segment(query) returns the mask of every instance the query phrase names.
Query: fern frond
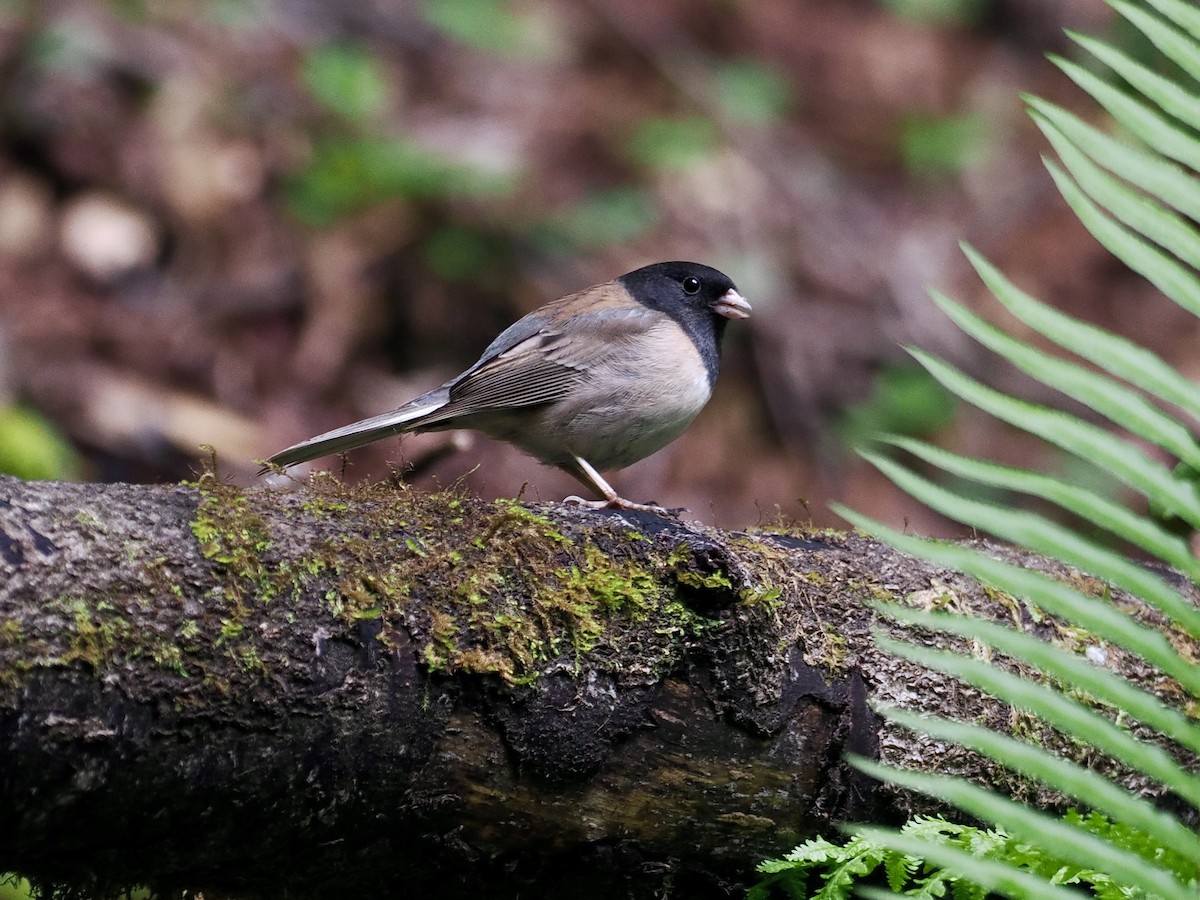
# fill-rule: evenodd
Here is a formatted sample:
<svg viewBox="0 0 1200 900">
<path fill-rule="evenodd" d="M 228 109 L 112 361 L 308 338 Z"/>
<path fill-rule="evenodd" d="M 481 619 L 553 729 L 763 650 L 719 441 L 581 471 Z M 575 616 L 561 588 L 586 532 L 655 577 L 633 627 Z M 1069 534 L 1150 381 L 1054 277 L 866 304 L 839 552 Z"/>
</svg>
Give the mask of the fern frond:
<svg viewBox="0 0 1200 900">
<path fill-rule="evenodd" d="M 1057 106 L 1032 95 L 1027 95 L 1023 98 L 1032 111 L 1040 115 L 1057 129 L 1080 150 L 1106 169 L 1195 220 L 1200 220 L 1200 187 L 1185 169 L 1144 149 L 1123 143 Z"/>
<path fill-rule="evenodd" d="M 1081 643 L 1150 667 L 1192 706 L 1200 701 L 1200 607 L 1164 576 L 1051 519 L 970 496 L 971 483 L 1043 498 L 1101 531 L 1138 547 L 1200 586 L 1200 565 L 1188 541 L 1100 494 L 1046 475 L 961 456 L 909 438 L 881 439 L 968 483 L 947 488 L 872 449 L 861 453 L 912 497 L 951 518 L 1073 568 L 1095 591 L 966 546 L 914 538 L 835 505 L 847 521 L 904 552 L 964 573 L 1011 596 L 1054 634 L 1077 636 L 1066 648 L 997 622 L 886 603 L 873 604 L 880 615 L 902 624 L 969 640 L 987 659 L 877 635 L 880 648 L 967 683 L 1024 712 L 1039 737 L 1091 752 L 1151 783 L 1148 795 L 1167 795 L 1200 813 L 1200 777 L 1183 757 L 1200 751 L 1200 723 L 1142 688 L 1080 656 Z M 966 780 L 856 761 L 864 771 L 896 785 L 930 794 L 995 827 L 979 828 L 932 819 L 913 819 L 903 829 L 851 828 L 856 856 L 839 859 L 838 892 L 863 875 L 867 858 L 882 862 L 893 893 L 864 888 L 862 895 L 980 899 L 989 891 L 1020 899 L 1079 896 L 1066 885 L 1078 886 L 1100 900 L 1146 897 L 1181 900 L 1200 894 L 1200 835 L 1180 816 L 1048 748 L 984 727 L 888 708 L 883 716 L 936 740 L 958 745 L 1088 808 L 1057 819 Z M 1080 360 L 1052 356 L 935 291 L 933 297 L 959 328 L 1018 368 L 1107 420 L 1107 427 L 991 389 L 925 351 L 909 351 L 948 390 L 979 409 L 1084 461 L 1111 481 L 1139 492 L 1152 507 L 1200 532 L 1199 388 L 1157 355 L 1116 334 L 1066 315 L 1019 290 L 982 256 L 964 244 L 964 251 L 989 289 L 1018 319 Z M 1062 161 L 1045 160 L 1050 175 L 1081 222 L 1104 247 L 1188 312 L 1200 318 L 1200 100 L 1195 83 L 1161 74 L 1103 41 L 1072 33 L 1071 39 L 1125 81 L 1120 87 L 1072 60 L 1052 61 L 1122 125 L 1130 140 L 1116 138 L 1052 103 L 1026 96 L 1030 114 Z M 1154 12 L 1123 0 L 1107 2 L 1189 77 L 1200 82 L 1200 8 L 1188 0 L 1145 0 Z M 1157 610 L 1137 618 L 1109 595 L 1117 589 Z M 1161 462 L 1141 449 L 1147 443 L 1180 463 Z M 885 849 L 878 858 L 865 855 L 867 846 Z"/>
<path fill-rule="evenodd" d="M 1194 128 L 1200 129 L 1200 97 L 1173 81 L 1137 62 L 1113 46 L 1097 39 L 1068 29 L 1066 33 L 1078 45 L 1118 74 L 1139 93 L 1155 103 L 1163 111 Z"/>
<path fill-rule="evenodd" d="M 1200 528 L 1200 488 L 1175 477 L 1168 469 L 1131 444 L 1075 416 L 1014 398 L 986 386 L 934 356 L 914 348 L 908 350 L 941 384 L 967 402 L 1084 460 L 1093 463 L 1170 513 L 1178 516 L 1196 528 Z"/>
<path fill-rule="evenodd" d="M 1106 0 L 1109 4 L 1138 29 L 1167 57 L 1196 79 L 1200 81 L 1200 47 L 1194 39 L 1200 39 L 1200 10 L 1185 0 L 1147 0 L 1154 7 L 1169 20 L 1177 24 L 1178 28 L 1125 0 Z"/>
<path fill-rule="evenodd" d="M 1179 305 L 1193 314 L 1200 316 L 1200 281 L 1191 272 L 1172 257 L 1105 215 L 1053 161 L 1043 160 L 1061 193 L 1085 227 L 1106 249 Z"/>
<path fill-rule="evenodd" d="M 987 287 L 1014 316 L 1053 342 L 1168 404 L 1179 407 L 1194 418 L 1200 418 L 1200 388 L 1182 375 L 1155 353 L 1125 338 L 1061 312 L 1021 291 L 969 244 L 962 243 L 962 249 Z"/>
<path fill-rule="evenodd" d="M 999 824 L 1010 834 L 1041 846 L 1054 846 L 1057 859 L 1087 870 L 1108 872 L 1127 883 L 1159 895 L 1166 900 L 1194 900 L 1193 892 L 1167 872 L 1150 863 L 1140 855 L 1114 845 L 1100 837 L 1067 821 L 1039 812 L 959 778 L 926 774 L 884 766 L 859 758 L 855 766 L 875 777 L 945 800 L 981 820 Z M 986 853 L 972 852 L 974 858 L 987 859 Z"/>
<path fill-rule="evenodd" d="M 1088 368 L 1048 354 L 1005 333 L 938 291 L 932 291 L 933 299 L 961 330 L 1032 377 L 1083 404 L 1123 428 L 1161 447 L 1195 468 L 1200 461 L 1200 448 L 1191 432 L 1176 419 L 1155 407 L 1137 392 Z"/>
<path fill-rule="evenodd" d="M 1200 142 L 1147 105 L 1119 90 L 1092 72 L 1077 64 L 1058 56 L 1051 55 L 1050 59 L 1073 81 L 1087 92 L 1133 135 L 1164 156 L 1194 169 L 1200 168 Z"/>
<path fill-rule="evenodd" d="M 885 435 L 879 441 L 903 450 L 952 475 L 988 486 L 1037 497 L 1051 502 L 1116 537 L 1123 539 L 1166 562 L 1195 582 L 1200 582 L 1200 561 L 1193 556 L 1189 544 L 1151 520 L 1104 496 L 1045 474 L 962 456 L 924 442 L 898 436 Z"/>
<path fill-rule="evenodd" d="M 933 483 L 883 455 L 862 450 L 861 455 L 906 492 L 932 509 L 970 526 L 983 529 L 1013 544 L 1039 547 L 1044 554 L 1084 570 L 1116 587 L 1138 596 L 1169 617 L 1182 628 L 1200 640 L 1200 611 L 1156 574 L 1123 558 L 1072 530 L 1035 514 L 970 499 Z"/>
<path fill-rule="evenodd" d="M 1163 736 L 1192 751 L 1200 753 L 1200 725 L 1124 679 L 1085 659 L 1013 628 L 970 616 L 931 612 L 889 603 L 885 615 L 897 621 L 929 630 L 952 634 L 971 639 L 1033 667 L 1046 676 L 1057 680 L 1074 691 L 1081 692 L 1096 701 L 1101 701 L 1120 711 L 1123 716 L 1152 728 Z M 884 604 L 872 604 L 879 608 Z"/>
<path fill-rule="evenodd" d="M 925 540 L 892 529 L 839 505 L 834 505 L 835 511 L 853 525 L 902 551 L 964 573 L 1017 597 L 1035 597 L 1039 607 L 1129 651 L 1138 654 L 1162 672 L 1174 678 L 1193 696 L 1200 696 L 1200 668 L 1179 653 L 1162 633 L 1140 624 L 1109 606 L 1041 573 L 1004 562 L 962 546 Z"/>
</svg>

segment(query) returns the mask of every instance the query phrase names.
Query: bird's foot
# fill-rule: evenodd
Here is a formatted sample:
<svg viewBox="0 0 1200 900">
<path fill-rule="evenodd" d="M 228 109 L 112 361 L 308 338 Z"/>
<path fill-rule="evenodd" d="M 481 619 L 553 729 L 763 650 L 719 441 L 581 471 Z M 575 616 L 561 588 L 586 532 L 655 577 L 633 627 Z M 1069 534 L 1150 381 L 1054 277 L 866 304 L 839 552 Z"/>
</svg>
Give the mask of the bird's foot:
<svg viewBox="0 0 1200 900">
<path fill-rule="evenodd" d="M 639 504 L 617 496 L 602 500 L 586 500 L 580 497 L 573 495 L 565 498 L 564 502 L 581 506 L 590 509 L 621 509 L 648 513 L 676 518 L 680 518 L 682 514 L 687 512 L 685 508 L 667 509 L 656 503 L 649 503 Z"/>
</svg>

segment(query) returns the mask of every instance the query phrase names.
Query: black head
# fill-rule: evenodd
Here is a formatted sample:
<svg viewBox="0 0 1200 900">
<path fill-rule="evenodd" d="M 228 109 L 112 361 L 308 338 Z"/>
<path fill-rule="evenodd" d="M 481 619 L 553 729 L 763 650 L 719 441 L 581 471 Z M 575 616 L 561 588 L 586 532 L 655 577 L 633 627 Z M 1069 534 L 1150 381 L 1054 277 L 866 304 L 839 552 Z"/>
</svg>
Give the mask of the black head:
<svg viewBox="0 0 1200 900">
<path fill-rule="evenodd" d="M 674 261 L 658 263 L 635 270 L 616 279 L 634 298 L 648 307 L 668 314 L 678 322 L 693 340 L 708 370 L 710 382 L 715 382 L 719 368 L 721 337 L 730 318 L 748 318 L 751 307 L 738 293 L 732 280 L 722 272 L 698 263 Z"/>
</svg>

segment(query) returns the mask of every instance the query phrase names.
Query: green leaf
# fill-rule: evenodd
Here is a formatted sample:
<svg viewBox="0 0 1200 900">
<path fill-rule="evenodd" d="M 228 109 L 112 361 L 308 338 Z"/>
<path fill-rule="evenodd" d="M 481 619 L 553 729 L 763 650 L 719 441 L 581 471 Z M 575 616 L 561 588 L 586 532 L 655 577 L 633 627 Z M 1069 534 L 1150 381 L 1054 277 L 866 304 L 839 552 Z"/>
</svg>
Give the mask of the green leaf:
<svg viewBox="0 0 1200 900">
<path fill-rule="evenodd" d="M 422 13 L 427 23 L 453 40 L 476 49 L 511 57 L 537 55 L 537 46 L 530 33 L 512 13 L 510 3 L 505 0 L 422 0 Z"/>
<path fill-rule="evenodd" d="M 438 276 L 449 281 L 471 281 L 486 282 L 489 275 L 494 276 L 498 267 L 504 263 L 508 256 L 508 247 L 502 239 L 494 235 L 452 224 L 445 224 L 432 232 L 425 241 L 424 254 L 427 263 Z"/>
<path fill-rule="evenodd" d="M 807 868 L 809 863 L 822 863 L 832 860 L 839 859 L 845 855 L 846 851 L 844 847 L 833 843 L 821 837 L 817 837 L 809 840 L 789 852 L 786 857 L 787 861 L 798 864 L 803 868 Z"/>
<path fill-rule="evenodd" d="M 1142 493 L 1165 510 L 1200 528 L 1200 489 L 1175 477 L 1164 467 L 1153 461 L 1141 450 L 1095 426 L 1067 414 L 1018 400 L 983 385 L 941 360 L 911 347 L 910 353 L 953 393 L 989 413 L 1097 465 L 1119 480 Z"/>
<path fill-rule="evenodd" d="M 944 672 L 968 683 L 1014 707 L 1029 712 L 1078 741 L 1092 745 L 1108 756 L 1166 785 L 1195 806 L 1200 806 L 1200 779 L 1192 776 L 1161 748 L 1140 741 L 1108 719 L 1052 688 L 998 667 L 992 661 L 970 658 L 956 652 L 948 652 L 895 640 L 881 634 L 876 637 L 877 645 L 891 654 L 910 659 L 927 668 Z M 1200 837 L 1196 838 L 1197 851 L 1200 852 Z"/>
<path fill-rule="evenodd" d="M 1143 103 L 1122 92 L 1093 73 L 1075 63 L 1052 54 L 1050 59 L 1078 85 L 1090 94 L 1128 130 L 1158 152 L 1193 169 L 1200 169 L 1200 142 Z"/>
<path fill-rule="evenodd" d="M 887 436 L 884 441 L 919 457 L 928 463 L 958 477 L 973 480 L 992 487 L 1015 491 L 1044 499 L 1137 546 L 1175 567 L 1194 581 L 1200 584 L 1200 561 L 1193 556 L 1188 542 L 1165 530 L 1150 518 L 1135 513 L 1123 505 L 1092 491 L 1044 474 L 983 461 L 958 455 L 926 443 L 907 438 Z"/>
<path fill-rule="evenodd" d="M 733 122 L 759 126 L 772 124 L 782 119 L 792 102 L 790 83 L 770 66 L 753 59 L 720 62 L 715 71 L 715 93 L 724 117 Z"/>
<path fill-rule="evenodd" d="M 872 603 L 871 605 L 889 618 L 917 627 L 956 635 L 985 644 L 1006 655 L 1024 662 L 1046 675 L 1056 679 L 1067 689 L 1082 692 L 1119 710 L 1122 715 L 1156 730 L 1164 736 L 1193 751 L 1200 752 L 1200 727 L 1178 711 L 1165 705 L 1158 697 L 1133 685 L 1099 665 L 1019 630 L 977 617 L 947 613 L 935 613 L 897 604 Z"/>
<path fill-rule="evenodd" d="M 1186 90 L 1173 81 L 1147 68 L 1112 46 L 1089 36 L 1068 30 L 1067 34 L 1078 44 L 1122 77 L 1143 95 L 1151 99 L 1164 111 L 1195 128 L 1200 128 L 1200 97 Z"/>
<path fill-rule="evenodd" d="M 1200 267 L 1200 232 L 1184 218 L 1167 210 L 1160 204 L 1127 188 L 1120 182 L 1105 173 L 1067 140 L 1065 136 L 1038 114 L 1033 114 L 1032 118 L 1048 139 L 1080 187 L 1098 203 L 1110 211 L 1118 220 L 1147 237 L 1194 267 Z"/>
<path fill-rule="evenodd" d="M 12 475 L 25 480 L 62 480 L 77 478 L 80 468 L 80 460 L 72 447 L 52 423 L 38 413 L 20 406 L 0 407 L 0 473 Z"/>
<path fill-rule="evenodd" d="M 1058 166 L 1048 159 L 1043 159 L 1060 191 L 1080 220 L 1094 237 L 1108 250 L 1149 281 L 1176 303 L 1194 315 L 1200 315 L 1200 280 L 1189 270 L 1167 255 L 1102 213 Z"/>
<path fill-rule="evenodd" d="M 847 408 L 838 419 L 838 431 L 851 444 L 869 439 L 882 432 L 916 435 L 931 434 L 952 421 L 956 408 L 956 399 L 922 368 L 907 362 L 885 364 L 877 374 L 868 398 Z"/>
<path fill-rule="evenodd" d="M 1026 95 L 1024 99 L 1033 112 L 1040 114 L 1089 157 L 1114 174 L 1133 184 L 1195 220 L 1200 220 L 1200 187 L 1193 174 L 1175 164 L 1143 149 L 1128 146 L 1107 135 L 1063 109 L 1033 96 Z"/>
<path fill-rule="evenodd" d="M 917 866 L 917 860 L 905 854 L 896 852 L 888 852 L 884 858 L 884 866 L 889 888 L 895 893 L 899 893 L 908 881 L 911 871 Z"/>
<path fill-rule="evenodd" d="M 680 169 L 711 155 L 717 146 L 717 128 L 711 120 L 703 116 L 689 116 L 680 118 L 660 117 L 647 118 L 638 124 L 628 143 L 629 154 L 639 163 L 657 169 Z"/>
<path fill-rule="evenodd" d="M 928 861 L 976 882 L 987 889 L 1017 900 L 1081 900 L 1077 892 L 1047 883 L 1045 879 L 1019 870 L 1000 862 L 979 858 L 965 851 L 907 836 L 895 830 L 875 827 L 855 826 L 848 831 L 899 852 L 921 857 Z"/>
<path fill-rule="evenodd" d="M 985 8 L 985 0 L 881 0 L 882 4 L 894 15 L 913 21 L 938 25 L 971 25 L 978 21 Z"/>
<path fill-rule="evenodd" d="M 990 127 L 987 119 L 980 115 L 970 114 L 958 116 L 938 117 L 912 113 L 901 122 L 900 152 L 906 171 L 921 176 L 938 176 L 953 175 L 982 161 L 990 150 Z"/>
<path fill-rule="evenodd" d="M 962 249 L 986 285 L 1014 316 L 1057 344 L 1168 403 L 1178 406 L 1194 417 L 1200 418 L 1200 392 L 1195 383 L 1185 378 L 1159 356 L 1123 337 L 1065 314 L 1019 290 L 996 268 L 968 244 L 963 243 Z"/>
<path fill-rule="evenodd" d="M 1141 656 L 1165 674 L 1175 678 L 1191 695 L 1200 697 L 1200 669 L 1179 654 L 1165 635 L 1152 628 L 1144 626 L 1110 606 L 1041 573 L 998 560 L 965 547 L 917 538 L 897 531 L 835 503 L 834 510 L 853 525 L 904 552 L 955 569 L 1014 596 L 1030 598 L 1038 607 L 1092 633 L 1097 637 Z"/>
<path fill-rule="evenodd" d="M 1048 354 L 1005 333 L 938 291 L 932 291 L 933 299 L 964 332 L 1032 377 L 1087 406 L 1140 438 L 1154 443 L 1196 468 L 1200 468 L 1200 449 L 1187 428 L 1149 403 L 1138 393 L 1092 370 Z"/>
<path fill-rule="evenodd" d="M 388 84 L 379 62 L 361 47 L 347 44 L 332 44 L 312 49 L 306 55 L 303 66 L 303 77 L 310 92 L 327 110 L 352 121 L 361 121 L 381 114 L 388 101 Z"/>
<path fill-rule="evenodd" d="M 1006 541 L 1068 563 L 1142 599 L 1168 616 L 1195 637 L 1200 640 L 1200 610 L 1155 574 L 1115 553 L 1088 540 L 1072 530 L 1031 512 L 992 505 L 965 497 L 934 484 L 882 455 L 860 450 L 861 455 L 911 496 L 938 512 L 971 526 L 991 533 Z"/>
<path fill-rule="evenodd" d="M 825 873 L 823 886 L 813 896 L 812 900 L 841 900 L 849 895 L 853 886 L 874 871 L 882 861 L 884 849 L 865 841 L 851 840 L 845 847 L 842 854 L 834 865 Z"/>
<path fill-rule="evenodd" d="M 1170 875 L 1139 856 L 1058 818 L 1034 810 L 960 778 L 928 774 L 881 765 L 860 757 L 850 757 L 850 763 L 868 775 L 948 802 L 979 820 L 997 824 L 1012 834 L 1041 847 L 1053 847 L 1054 857 L 1078 866 L 1107 873 L 1128 885 L 1171 900 L 1194 900 L 1194 894 Z"/>
<path fill-rule="evenodd" d="M 533 229 L 532 238 L 535 242 L 567 253 L 576 248 L 592 248 L 632 241 L 646 232 L 658 222 L 660 214 L 651 196 L 642 188 L 623 186 L 594 192 Z"/>
<path fill-rule="evenodd" d="M 1184 33 L 1165 23 L 1159 18 L 1123 0 L 1106 0 L 1109 4 L 1143 33 L 1166 56 L 1195 78 L 1200 80 L 1200 47 Z M 1148 0 L 1149 4 L 1191 33 L 1195 38 L 1200 38 L 1200 11 L 1183 0 Z"/>
<path fill-rule="evenodd" d="M 1072 809 L 1067 812 L 1064 819 L 1109 841 L 1139 854 L 1159 867 L 1170 871 L 1181 881 L 1195 885 L 1200 874 L 1200 858 L 1185 857 L 1171 848 L 1162 847 L 1150 836 L 1123 823 L 1113 822 L 1101 813 L 1093 811 L 1085 815 L 1078 810 Z"/>
<path fill-rule="evenodd" d="M 289 184 L 289 203 L 294 214 L 307 224 L 323 225 L 391 197 L 418 198 L 445 196 L 481 196 L 507 192 L 512 185 L 508 179 L 486 173 L 468 166 L 447 162 L 438 155 L 407 140 L 340 136 L 318 141 L 307 168 L 292 178 Z"/>
<path fill-rule="evenodd" d="M 942 718 L 929 717 L 892 707 L 878 709 L 881 715 L 919 733 L 975 750 L 1010 770 L 1038 780 L 1089 807 L 1103 812 L 1115 821 L 1125 823 L 1153 837 L 1161 846 L 1173 848 L 1186 857 L 1200 853 L 1200 837 L 1172 816 L 1098 774 L 1040 748 L 982 726 L 971 725 Z"/>
</svg>

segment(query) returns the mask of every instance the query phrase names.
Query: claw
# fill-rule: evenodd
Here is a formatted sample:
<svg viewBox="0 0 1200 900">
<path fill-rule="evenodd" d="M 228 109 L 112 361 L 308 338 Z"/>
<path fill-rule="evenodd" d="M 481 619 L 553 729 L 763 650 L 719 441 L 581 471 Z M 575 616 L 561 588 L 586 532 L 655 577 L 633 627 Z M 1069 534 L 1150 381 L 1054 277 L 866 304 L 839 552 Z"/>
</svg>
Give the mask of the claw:
<svg viewBox="0 0 1200 900">
<path fill-rule="evenodd" d="M 586 500 L 578 496 L 573 495 L 565 498 L 564 502 L 595 510 L 608 508 L 613 509 L 620 509 L 643 512 L 676 518 L 680 518 L 687 510 L 683 508 L 673 509 L 667 509 L 656 503 L 649 503 L 639 504 L 617 496 L 610 499 L 598 500 Z"/>
</svg>

